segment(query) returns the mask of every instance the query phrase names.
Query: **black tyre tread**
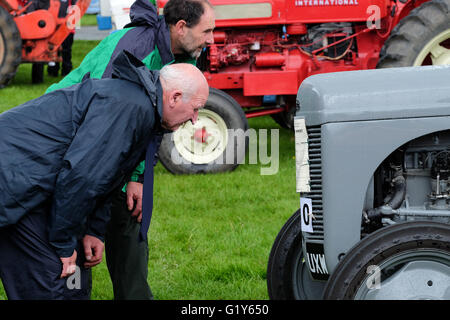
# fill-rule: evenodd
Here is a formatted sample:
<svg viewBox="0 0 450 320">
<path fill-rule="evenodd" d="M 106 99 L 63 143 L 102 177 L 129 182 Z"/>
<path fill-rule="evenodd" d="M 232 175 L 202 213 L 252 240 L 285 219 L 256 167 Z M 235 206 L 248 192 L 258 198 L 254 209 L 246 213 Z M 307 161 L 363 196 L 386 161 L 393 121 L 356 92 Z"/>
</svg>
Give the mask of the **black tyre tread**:
<svg viewBox="0 0 450 320">
<path fill-rule="evenodd" d="M 450 225 L 446 224 L 428 221 L 401 222 L 400 223 L 380 229 L 366 237 L 349 250 L 342 260 L 339 263 L 329 279 L 324 292 L 324 299 L 336 300 L 337 299 L 347 299 L 351 298 L 348 292 L 355 284 L 355 277 L 366 269 L 366 267 L 372 264 L 377 264 L 382 257 L 381 253 L 386 253 L 386 251 L 397 251 L 402 249 L 398 248 L 407 243 L 419 246 L 426 241 L 431 241 L 432 245 L 440 249 L 450 252 Z"/>
<path fill-rule="evenodd" d="M 436 30 L 440 26 L 445 26 L 439 33 L 450 27 L 450 0 L 433 0 L 423 4 L 411 11 L 409 15 L 401 20 L 397 26 L 393 30 L 390 36 L 384 45 L 380 53 L 380 57 L 377 68 L 404 67 L 411 66 L 427 39 L 431 39 Z"/>
<path fill-rule="evenodd" d="M 174 164 L 171 160 L 171 147 L 173 143 L 170 138 L 171 134 L 169 134 L 164 136 L 163 141 L 159 150 L 159 157 L 164 167 L 170 172 L 174 174 L 188 174 L 211 173 L 225 172 L 234 170 L 239 164 L 227 164 L 221 165 L 207 164 L 197 165 L 199 164 L 179 165 Z M 248 122 L 245 114 L 241 107 L 231 96 L 220 90 L 214 88 L 210 88 L 210 96 L 214 95 L 227 102 L 227 108 L 229 108 L 233 114 L 235 122 L 239 123 L 239 125 L 245 132 L 249 127 Z M 245 148 L 249 147 L 246 140 Z M 205 108 L 208 108 L 208 102 Z"/>
<path fill-rule="evenodd" d="M 271 118 L 279 125 L 280 125 L 280 127 L 287 129 L 289 129 L 286 124 L 281 114 L 274 114 L 270 116 L 272 117 Z"/>
<path fill-rule="evenodd" d="M 21 62 L 21 49 L 22 41 L 21 43 L 20 33 L 12 17 L 4 8 L 0 6 L 0 31 L 4 41 L 5 47 L 5 55 L 4 60 L 0 66 L 0 89 L 6 86 L 14 77 L 16 73 L 17 69 Z"/>
<path fill-rule="evenodd" d="M 292 252 L 293 244 L 294 242 L 301 247 L 301 235 L 300 214 L 300 210 L 297 210 L 287 221 L 283 226 L 276 238 L 273 245 L 269 256 L 267 272 L 267 283 L 269 298 L 273 300 L 290 300 L 294 299 L 292 288 L 289 287 L 289 282 L 286 278 L 290 272 L 286 267 L 286 265 Z"/>
<path fill-rule="evenodd" d="M 288 112 L 284 112 L 282 113 L 278 113 L 271 115 L 272 119 L 279 125 L 283 128 L 294 131 L 294 128 L 293 121 L 290 121 L 290 115 L 286 113 Z M 288 111 L 289 112 L 294 112 L 295 114 L 295 108 Z"/>
<path fill-rule="evenodd" d="M 249 128 L 247 119 L 245 113 L 241 107 L 236 101 L 236 100 L 229 95 L 222 91 L 214 88 L 210 88 L 210 93 L 216 94 L 229 101 L 230 105 L 234 105 L 236 113 L 238 114 L 241 121 L 245 123 L 245 127 L 246 131 Z"/>
</svg>

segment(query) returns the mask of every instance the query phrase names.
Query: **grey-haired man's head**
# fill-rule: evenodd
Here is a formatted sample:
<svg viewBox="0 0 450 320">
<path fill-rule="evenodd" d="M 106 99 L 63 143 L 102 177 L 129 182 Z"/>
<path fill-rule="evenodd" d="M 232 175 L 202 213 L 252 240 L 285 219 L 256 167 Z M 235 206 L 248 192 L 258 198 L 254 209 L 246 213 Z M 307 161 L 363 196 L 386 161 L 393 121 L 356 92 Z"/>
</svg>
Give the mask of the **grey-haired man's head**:
<svg viewBox="0 0 450 320">
<path fill-rule="evenodd" d="M 207 81 L 201 71 L 193 65 L 184 63 L 168 65 L 162 68 L 160 72 L 161 83 L 163 90 L 163 109 L 162 124 L 164 128 L 174 131 L 187 121 L 191 121 L 194 125 L 197 120 L 199 109 L 203 108 L 208 98 L 209 93 L 209 89 Z"/>
</svg>

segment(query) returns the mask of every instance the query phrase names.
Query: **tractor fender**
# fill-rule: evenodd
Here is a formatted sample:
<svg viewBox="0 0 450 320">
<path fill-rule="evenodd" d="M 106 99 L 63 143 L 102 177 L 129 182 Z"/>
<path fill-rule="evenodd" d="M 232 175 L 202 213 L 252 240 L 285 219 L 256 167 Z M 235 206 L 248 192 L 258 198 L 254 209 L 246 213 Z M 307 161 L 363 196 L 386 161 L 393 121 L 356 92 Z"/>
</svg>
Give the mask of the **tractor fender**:
<svg viewBox="0 0 450 320">
<path fill-rule="evenodd" d="M 23 40 L 40 39 L 48 38 L 50 36 L 55 32 L 56 26 L 56 22 L 52 14 L 47 10 L 37 10 L 30 13 L 13 18 L 20 32 L 21 37 Z"/>
<path fill-rule="evenodd" d="M 403 1 L 397 1 L 395 5 L 394 4 L 395 8 L 390 10 L 395 10 L 394 13 L 395 14 L 394 19 L 392 24 L 392 28 L 394 27 L 414 9 L 418 7 L 424 3 L 429 1 L 431 0 L 421 0 L 417 1 L 409 0 L 407 1 L 401 2 Z"/>
</svg>

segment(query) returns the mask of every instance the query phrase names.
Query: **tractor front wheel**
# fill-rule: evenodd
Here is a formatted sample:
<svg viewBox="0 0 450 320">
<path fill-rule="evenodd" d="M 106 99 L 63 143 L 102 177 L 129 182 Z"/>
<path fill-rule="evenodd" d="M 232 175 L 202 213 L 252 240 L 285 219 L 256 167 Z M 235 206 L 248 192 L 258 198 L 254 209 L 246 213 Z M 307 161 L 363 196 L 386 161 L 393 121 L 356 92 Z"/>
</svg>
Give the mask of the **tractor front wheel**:
<svg viewBox="0 0 450 320">
<path fill-rule="evenodd" d="M 12 17 L 4 8 L 0 6 L 0 89 L 6 86 L 14 76 L 21 61 L 21 39 L 19 31 Z"/>
<path fill-rule="evenodd" d="M 385 43 L 380 55 L 380 59 L 376 68 L 403 67 L 429 65 L 443 65 L 450 64 L 450 0 L 433 0 L 423 4 L 410 12 L 410 14 L 401 20 L 399 24 L 394 28 L 389 38 Z"/>
<path fill-rule="evenodd" d="M 295 107 L 291 107 L 290 109 L 281 113 L 273 114 L 272 117 L 277 124 L 278 124 L 283 128 L 294 131 L 294 119 L 296 112 L 297 111 Z"/>
<path fill-rule="evenodd" d="M 302 248 L 301 224 L 300 217 L 300 210 L 297 210 L 289 219 L 281 229 L 276 238 L 272 247 L 269 257 L 267 273 L 267 282 L 269 298 L 275 300 L 313 300 L 320 299 L 325 286 L 324 282 L 313 281 L 310 276 Z"/>
<path fill-rule="evenodd" d="M 442 223 L 420 221 L 400 223 L 383 228 L 364 238 L 348 252 L 339 263 L 328 281 L 324 294 L 324 299 L 339 300 L 343 299 L 366 300 L 431 300 L 450 300 L 450 225 Z"/>
</svg>

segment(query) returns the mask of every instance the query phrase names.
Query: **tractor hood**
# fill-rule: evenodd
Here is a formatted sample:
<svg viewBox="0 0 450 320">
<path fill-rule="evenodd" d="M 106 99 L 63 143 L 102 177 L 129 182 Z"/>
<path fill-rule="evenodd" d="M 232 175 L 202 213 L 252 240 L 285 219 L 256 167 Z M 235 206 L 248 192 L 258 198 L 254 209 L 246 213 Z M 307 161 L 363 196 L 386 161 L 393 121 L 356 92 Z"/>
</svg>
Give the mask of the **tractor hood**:
<svg viewBox="0 0 450 320">
<path fill-rule="evenodd" d="M 297 116 L 305 117 L 307 126 L 318 126 L 326 123 L 356 121 L 384 120 L 389 119 L 427 117 L 450 116 L 450 66 L 426 66 L 420 67 L 394 68 L 321 74 L 309 77 L 302 82 L 297 95 L 297 102 L 300 106 Z"/>
<path fill-rule="evenodd" d="M 275 0 L 210 0 L 216 15 L 216 28 L 222 28 L 250 26 L 284 25 L 308 23 L 347 22 L 365 22 L 372 18 L 373 12 L 367 9 L 374 6 L 378 9 L 378 14 L 381 19 L 390 13 L 386 0 Z M 169 0 L 157 0 L 160 15 L 163 11 L 163 7 Z"/>
</svg>

